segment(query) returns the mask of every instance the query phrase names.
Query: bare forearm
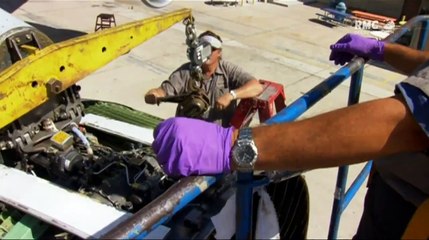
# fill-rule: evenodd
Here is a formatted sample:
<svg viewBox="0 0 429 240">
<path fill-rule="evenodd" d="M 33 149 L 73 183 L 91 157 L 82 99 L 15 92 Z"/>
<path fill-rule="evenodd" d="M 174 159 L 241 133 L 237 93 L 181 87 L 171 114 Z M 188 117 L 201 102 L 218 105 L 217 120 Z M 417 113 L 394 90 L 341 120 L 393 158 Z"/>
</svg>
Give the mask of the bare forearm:
<svg viewBox="0 0 429 240">
<path fill-rule="evenodd" d="M 262 92 L 263 88 L 262 84 L 260 84 L 258 80 L 254 79 L 250 81 L 249 81 L 245 84 L 239 88 L 234 90 L 236 94 L 238 99 L 241 99 L 254 97 L 258 95 Z"/>
<path fill-rule="evenodd" d="M 416 68 L 425 62 L 429 60 L 429 51 L 421 51 L 417 50 L 397 44 L 392 43 L 388 43 L 385 45 L 384 60 L 386 62 L 395 68 L 408 75 L 412 73 Z"/>
<path fill-rule="evenodd" d="M 299 170 L 328 167 L 357 163 L 400 152 L 423 150 L 429 146 L 428 138 L 415 121 L 402 100 L 397 98 L 389 98 L 365 103 L 327 113 L 311 118 L 297 122 L 258 127 L 254 128 L 253 134 L 259 153 L 256 169 L 262 169 L 269 170 L 274 169 Z"/>
<path fill-rule="evenodd" d="M 154 104 L 158 103 L 158 102 L 157 98 L 164 97 L 166 96 L 166 92 L 160 87 L 159 88 L 155 88 L 148 91 L 145 95 L 145 102 L 149 104 Z"/>
</svg>

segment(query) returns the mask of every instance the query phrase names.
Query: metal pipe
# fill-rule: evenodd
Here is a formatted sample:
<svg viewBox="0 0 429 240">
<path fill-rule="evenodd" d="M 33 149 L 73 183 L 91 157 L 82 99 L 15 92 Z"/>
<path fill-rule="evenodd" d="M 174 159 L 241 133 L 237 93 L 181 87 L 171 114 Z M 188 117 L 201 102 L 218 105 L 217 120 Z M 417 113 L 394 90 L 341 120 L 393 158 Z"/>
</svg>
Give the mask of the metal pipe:
<svg viewBox="0 0 429 240">
<path fill-rule="evenodd" d="M 350 76 L 352 76 L 352 82 L 349 94 L 349 105 L 359 102 L 360 92 L 363 74 L 363 67 L 366 61 L 362 58 L 356 57 L 352 62 L 341 68 L 335 73 L 312 89 L 303 96 L 299 98 L 287 107 L 265 122 L 265 124 L 273 124 L 294 121 L 306 111 L 319 101 Z M 352 185 L 353 187 L 347 197 L 345 204 L 343 204 L 345 187 L 347 178 L 348 166 L 340 167 L 337 177 L 337 185 L 331 218 L 331 222 L 328 237 L 330 239 L 336 238 L 337 234 L 341 212 L 343 211 L 342 206 L 347 206 L 354 194 L 361 185 L 368 174 L 365 174 L 369 165 L 367 164 L 355 182 L 357 183 Z M 397 30 L 386 38 L 385 41 L 390 42 L 394 42 L 402 36 L 418 23 L 422 21 L 429 20 L 429 15 L 415 17 L 401 28 Z M 247 206 L 246 208 L 240 207 L 240 212 L 246 211 L 251 213 L 251 207 Z M 249 226 L 249 223 L 243 223 L 242 226 Z M 238 189 L 246 187 L 238 185 Z M 247 233 L 249 230 L 243 230 L 243 233 Z M 243 221 L 249 221 L 245 219 Z"/>
<path fill-rule="evenodd" d="M 312 89 L 303 96 L 296 100 L 290 105 L 265 122 L 267 124 L 272 124 L 293 121 L 324 97 L 345 80 L 362 68 L 365 62 L 363 58 L 355 58 L 353 61 L 340 69 L 335 73 Z M 251 174 L 250 179 L 247 173 L 239 173 L 238 176 L 239 182 L 241 178 L 242 184 L 237 184 L 237 197 L 236 202 L 237 208 L 237 239 L 248 239 L 251 235 L 251 216 L 249 216 L 252 211 L 252 194 L 253 192 Z M 296 175 L 299 173 L 294 173 L 291 175 Z M 247 185 L 243 182 L 248 181 Z"/>
<path fill-rule="evenodd" d="M 94 153 L 92 148 L 88 140 L 84 134 L 80 131 L 77 124 L 73 122 L 71 124 L 72 131 L 82 142 L 82 143 L 86 148 L 88 156 L 88 157 L 91 161 L 93 159 L 93 155 Z"/>
<path fill-rule="evenodd" d="M 428 36 L 428 30 L 429 20 L 423 20 L 421 24 L 420 34 L 417 49 L 420 50 L 425 50 L 427 42 Z"/>
<path fill-rule="evenodd" d="M 360 69 L 364 64 L 364 58 L 357 58 L 345 66 L 340 69 L 328 78 L 319 84 L 304 95 L 296 100 L 286 108 L 278 113 L 273 117 L 269 119 L 264 123 L 268 124 L 272 124 L 279 123 L 288 122 L 292 121 L 296 119 L 316 103 L 328 94 L 335 88 L 354 73 Z"/>
<path fill-rule="evenodd" d="M 348 171 L 348 166 L 344 166 L 339 168 L 336 187 L 334 195 L 334 201 L 331 216 L 330 224 L 329 228 L 328 239 L 336 239 L 337 237 L 338 230 L 340 219 L 340 214 L 341 216 L 340 210 L 341 202 L 344 195 L 345 190 Z"/>
<path fill-rule="evenodd" d="M 343 166 L 338 169 L 336 187 L 334 197 L 334 201 L 332 211 L 328 235 L 328 239 L 336 239 L 337 237 L 340 219 L 341 217 L 344 198 L 349 166 Z M 354 105 L 359 102 L 362 81 L 363 75 L 363 65 L 351 76 L 351 83 L 349 91 L 348 106 Z"/>
<path fill-rule="evenodd" d="M 303 96 L 265 122 L 267 124 L 272 124 L 293 121 L 317 102 L 324 97 L 346 79 L 360 69 L 362 69 L 365 60 L 361 58 L 357 58 L 342 68 L 312 89 Z M 236 201 L 237 209 L 237 221 L 236 225 L 238 230 L 236 234 L 238 239 L 248 239 L 251 235 L 251 215 L 249 218 L 252 208 L 252 194 L 253 192 L 251 174 L 250 178 L 246 173 L 239 173 L 238 176 L 239 182 L 241 178 L 242 184 L 237 185 L 237 197 Z M 247 184 L 243 184 L 247 181 Z"/>
<path fill-rule="evenodd" d="M 216 182 L 216 178 L 212 176 L 198 176 L 196 177 L 189 177 L 181 179 L 172 186 L 164 193 L 134 214 L 131 218 L 119 224 L 119 225 L 102 236 L 101 239 L 135 239 L 137 238 L 142 239 L 150 232 L 160 225 L 164 223 L 177 212 L 198 196 L 214 183 Z"/>
<path fill-rule="evenodd" d="M 328 239 L 336 239 L 338 234 L 339 223 L 342 213 L 351 201 L 367 176 L 369 175 L 371 164 L 373 162 L 368 162 L 348 190 L 346 194 L 344 194 L 344 188 L 346 184 L 348 169 L 344 168 L 348 166 L 339 168 L 337 179 L 336 190 L 332 212 L 329 231 L 328 235 Z M 412 19 L 405 25 L 386 38 L 385 41 L 390 42 L 395 42 L 402 36 L 409 31 L 419 23 L 422 22 L 422 29 L 420 34 L 420 38 L 418 42 L 418 49 L 423 50 L 427 43 L 428 31 L 429 15 L 419 16 Z M 349 106 L 359 102 L 359 97 L 363 74 L 363 68 L 352 75 L 352 82 L 349 94 Z"/>
<path fill-rule="evenodd" d="M 362 67 L 359 69 L 354 73 L 353 74 L 351 78 L 351 82 L 349 92 L 348 102 L 348 106 L 350 106 L 359 103 L 361 89 L 363 77 L 363 71 L 364 69 L 362 64 Z"/>
<path fill-rule="evenodd" d="M 384 39 L 384 41 L 391 42 L 395 42 L 406 33 L 408 32 L 419 23 L 426 20 L 429 20 L 429 15 L 419 15 L 409 20 L 407 23 Z"/>
<path fill-rule="evenodd" d="M 342 213 L 348 205 L 369 174 L 372 162 L 368 162 L 344 195 L 344 189 L 346 184 L 348 168 L 344 167 L 340 167 L 338 172 L 335 196 L 334 200 L 329 231 L 328 235 L 328 239 L 336 239 L 337 237 L 340 218 Z M 429 15 L 422 16 L 418 16 L 410 20 L 402 27 L 387 37 L 384 41 L 389 42 L 395 42 L 406 33 L 408 32 L 419 23 L 422 22 L 422 28 L 420 38 L 418 42 L 418 49 L 422 50 L 426 46 L 428 34 Z M 352 75 L 352 82 L 349 94 L 349 106 L 359 102 L 359 97 L 363 74 L 363 68 Z"/>
<path fill-rule="evenodd" d="M 372 165 L 372 161 L 370 161 L 366 163 L 366 164 L 359 174 L 353 182 L 346 192 L 344 196 L 344 202 L 343 200 L 340 210 L 341 214 L 342 213 L 351 201 L 365 180 L 369 174 L 371 170 Z"/>
<path fill-rule="evenodd" d="M 236 205 L 236 239 L 242 240 L 247 239 L 249 240 L 252 239 L 252 217 L 253 195 L 253 172 L 247 173 L 239 172 L 237 176 L 237 182 Z"/>
</svg>

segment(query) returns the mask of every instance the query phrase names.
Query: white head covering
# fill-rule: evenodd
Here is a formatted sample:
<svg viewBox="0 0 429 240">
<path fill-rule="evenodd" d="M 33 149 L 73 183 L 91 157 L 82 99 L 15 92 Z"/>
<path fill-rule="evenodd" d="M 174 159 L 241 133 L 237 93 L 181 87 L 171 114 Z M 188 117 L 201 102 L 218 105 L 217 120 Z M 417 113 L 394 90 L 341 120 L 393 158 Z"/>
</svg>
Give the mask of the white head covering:
<svg viewBox="0 0 429 240">
<path fill-rule="evenodd" d="M 214 48 L 218 49 L 222 48 L 222 44 L 220 40 L 214 37 L 209 35 L 206 35 L 198 39 L 200 40 L 200 41 L 208 43 Z"/>
</svg>

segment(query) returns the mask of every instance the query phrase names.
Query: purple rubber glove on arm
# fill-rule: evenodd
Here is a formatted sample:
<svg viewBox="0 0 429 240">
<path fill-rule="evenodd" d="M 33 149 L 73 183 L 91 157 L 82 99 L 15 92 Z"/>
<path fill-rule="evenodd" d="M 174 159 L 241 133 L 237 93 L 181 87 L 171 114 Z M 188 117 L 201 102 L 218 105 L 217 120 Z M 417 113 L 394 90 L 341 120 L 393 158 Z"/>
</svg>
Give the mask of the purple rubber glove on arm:
<svg viewBox="0 0 429 240">
<path fill-rule="evenodd" d="M 232 146 L 232 135 L 234 131 L 234 127 L 224 128 L 216 124 L 196 119 L 180 117 L 174 117 L 164 121 L 157 126 L 154 132 L 154 141 L 151 145 L 157 156 L 157 159 L 166 174 L 173 176 L 207 175 L 217 174 L 230 171 L 230 153 Z"/>
<path fill-rule="evenodd" d="M 337 66 L 338 64 L 343 65 L 348 62 L 350 62 L 355 55 L 368 59 L 380 61 L 384 61 L 384 53 L 385 43 L 381 41 L 374 39 L 365 37 L 355 34 L 347 34 L 344 36 L 334 44 L 330 45 L 331 53 L 329 59 L 334 61 Z"/>
</svg>

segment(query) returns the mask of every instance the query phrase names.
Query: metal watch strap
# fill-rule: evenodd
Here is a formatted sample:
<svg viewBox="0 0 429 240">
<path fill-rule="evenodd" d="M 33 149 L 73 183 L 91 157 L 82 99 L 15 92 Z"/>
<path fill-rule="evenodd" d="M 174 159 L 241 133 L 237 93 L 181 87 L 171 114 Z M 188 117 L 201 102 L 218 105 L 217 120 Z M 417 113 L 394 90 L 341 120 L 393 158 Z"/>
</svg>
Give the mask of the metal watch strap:
<svg viewBox="0 0 429 240">
<path fill-rule="evenodd" d="M 256 162 L 257 156 L 257 150 L 255 145 L 253 141 L 252 130 L 252 128 L 248 127 L 246 127 L 239 130 L 239 132 L 238 137 L 236 142 L 235 151 L 239 152 L 240 151 L 252 149 L 253 153 L 256 157 L 250 162 L 243 162 L 243 159 L 235 159 L 236 167 L 238 171 L 250 172 L 253 171 L 255 160 Z"/>
<path fill-rule="evenodd" d="M 252 137 L 252 129 L 249 127 L 245 127 L 240 129 L 239 130 L 237 141 L 244 140 L 253 140 Z"/>
</svg>

